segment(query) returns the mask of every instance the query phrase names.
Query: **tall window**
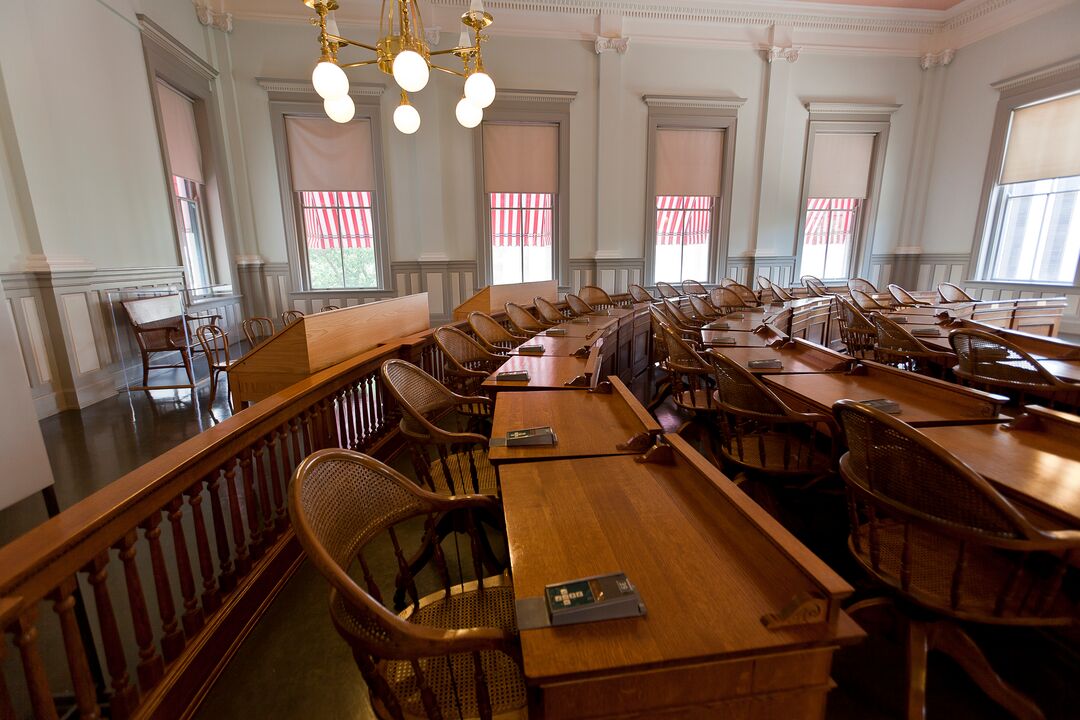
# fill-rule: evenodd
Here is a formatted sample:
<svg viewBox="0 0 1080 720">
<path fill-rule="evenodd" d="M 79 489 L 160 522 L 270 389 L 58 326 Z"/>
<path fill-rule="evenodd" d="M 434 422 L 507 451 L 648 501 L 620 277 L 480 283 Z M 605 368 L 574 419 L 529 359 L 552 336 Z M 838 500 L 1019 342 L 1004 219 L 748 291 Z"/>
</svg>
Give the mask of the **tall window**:
<svg viewBox="0 0 1080 720">
<path fill-rule="evenodd" d="M 557 229 L 559 166 L 559 126 L 547 123 L 485 122 L 482 133 L 485 201 L 487 206 L 487 234 L 493 285 L 548 280 L 555 278 L 554 237 Z"/>
<path fill-rule="evenodd" d="M 375 206 L 375 178 L 370 121 L 361 118 L 341 125 L 324 117 L 286 116 L 285 124 L 293 194 L 298 211 L 300 264 L 306 290 L 352 289 L 379 288 L 379 248 Z"/>
<path fill-rule="evenodd" d="M 177 236 L 182 260 L 186 274 L 189 293 L 196 296 L 209 293 L 215 281 L 205 202 L 206 192 L 202 161 L 202 153 L 195 118 L 193 101 L 164 82 L 158 79 L 156 86 L 163 126 L 171 181 L 169 185 L 174 204 Z"/>
<path fill-rule="evenodd" d="M 991 191 L 986 227 L 988 231 L 983 276 L 989 280 L 1059 284 L 1076 284 L 1080 257 L 1080 101 L 1080 92 L 1018 107 L 1011 112 L 1000 176 Z"/>
<path fill-rule="evenodd" d="M 868 194 L 875 133 L 827 133 L 815 133 L 801 242 L 799 250 L 799 275 L 810 275 L 826 280 L 840 280 L 850 277 L 862 218 L 862 211 Z"/>
<path fill-rule="evenodd" d="M 692 129 L 658 128 L 656 132 L 654 173 L 655 225 L 653 255 L 653 281 L 678 282 L 689 279 L 708 280 L 711 252 L 717 227 L 716 214 L 719 207 L 724 138 L 724 130 L 710 128 Z"/>
</svg>

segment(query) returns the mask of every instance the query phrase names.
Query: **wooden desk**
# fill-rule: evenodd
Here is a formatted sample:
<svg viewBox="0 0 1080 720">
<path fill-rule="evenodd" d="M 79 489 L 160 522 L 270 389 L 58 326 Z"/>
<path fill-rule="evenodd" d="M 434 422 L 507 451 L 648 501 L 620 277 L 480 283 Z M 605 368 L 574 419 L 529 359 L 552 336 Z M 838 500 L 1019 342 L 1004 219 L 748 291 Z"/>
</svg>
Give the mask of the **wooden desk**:
<svg viewBox="0 0 1080 720">
<path fill-rule="evenodd" d="M 863 634 L 838 607 L 851 588 L 681 439 L 668 435 L 676 459 L 672 465 L 639 464 L 628 455 L 505 465 L 500 470 L 515 594 L 518 599 L 542 594 L 545 584 L 621 570 L 637 586 L 649 612 L 643 617 L 520 632 L 531 718 L 823 717 L 832 653 L 841 642 L 857 640 Z M 817 594 L 819 622 L 768 629 L 761 617 L 779 612 L 796 594 Z"/>
<path fill-rule="evenodd" d="M 1029 406 L 1026 412 L 1036 421 L 1020 420 L 1012 430 L 1004 425 L 990 425 L 925 428 L 920 431 L 973 468 L 1021 505 L 1032 507 L 1039 513 L 1046 514 L 1062 527 L 1080 530 L 1080 417 Z"/>
<path fill-rule="evenodd" d="M 514 390 L 573 390 L 578 388 L 566 386 L 566 382 L 586 372 L 586 359 L 566 356 L 513 356 L 482 383 L 482 387 L 493 391 Z M 529 382 L 518 382 L 496 381 L 497 372 L 527 370 L 531 376 Z"/>
<path fill-rule="evenodd" d="M 503 312 L 506 303 L 511 302 L 524 306 L 531 306 L 535 297 L 540 296 L 554 303 L 558 301 L 558 281 L 542 281 L 488 286 L 480 289 L 471 297 L 453 310 L 453 320 L 465 320 L 471 311 L 479 311 L 488 314 Z"/>
<path fill-rule="evenodd" d="M 832 373 L 811 375 L 789 374 L 763 376 L 764 381 L 786 401 L 796 408 L 831 414 L 833 404 L 840 399 L 863 400 L 883 398 L 899 402 L 902 411 L 896 418 L 915 427 L 960 424 L 995 423 L 1009 420 L 999 411 L 1008 398 L 968 388 L 868 361 L 861 361 L 865 374 Z"/>
<path fill-rule="evenodd" d="M 1038 358 L 1039 363 L 1054 375 L 1063 381 L 1075 383 L 1080 383 L 1080 360 L 1062 360 L 1046 358 Z"/>
<path fill-rule="evenodd" d="M 768 330 L 758 333 L 752 332 L 732 331 L 702 330 L 702 340 L 706 347 L 721 350 L 726 348 L 741 347 L 764 348 L 783 339 L 784 335 L 778 331 L 770 328 Z M 721 337 L 733 337 L 736 341 L 736 345 L 710 345 L 714 340 Z"/>
<path fill-rule="evenodd" d="M 530 355 L 534 357 L 569 356 L 578 351 L 583 347 L 588 348 L 597 338 L 586 339 L 582 337 L 558 336 L 547 336 L 539 335 L 523 344 L 528 345 L 541 344 L 546 349 L 542 356 Z M 527 353 L 520 353 L 517 347 L 507 353 L 514 356 L 519 355 L 531 356 Z"/>
<path fill-rule="evenodd" d="M 493 464 L 528 461 L 625 454 L 640 454 L 645 449 L 620 449 L 616 446 L 642 434 L 659 435 L 663 429 L 617 377 L 611 377 L 613 392 L 609 394 L 595 393 L 569 393 L 557 391 L 545 391 L 529 393 L 500 393 L 497 397 L 492 424 L 491 438 L 503 437 L 510 430 L 532 427 L 550 426 L 558 437 L 557 445 L 540 447 L 518 447 L 492 446 L 489 451 L 489 458 Z"/>
<path fill-rule="evenodd" d="M 724 316 L 713 321 L 703 327 L 703 331 L 707 331 L 709 325 L 721 325 L 727 323 L 729 330 L 721 330 L 718 332 L 750 332 L 764 324 L 764 316 L 760 313 L 755 313 L 743 312 L 743 317 L 731 319 L 731 316 Z"/>
<path fill-rule="evenodd" d="M 759 348 L 753 347 L 720 347 L 710 348 L 708 352 L 713 352 L 724 356 L 756 375 L 839 372 L 846 371 L 853 362 L 853 358 L 800 339 L 786 345 Z M 748 362 L 756 360 L 774 360 L 780 360 L 784 366 L 780 369 L 770 368 L 748 368 Z"/>
<path fill-rule="evenodd" d="M 619 317 L 595 317 L 590 319 L 590 323 L 577 323 L 569 321 L 560 324 L 556 327 L 566 330 L 566 335 L 554 336 L 557 337 L 568 337 L 587 338 L 596 337 L 612 326 L 617 325 L 619 321 Z M 546 331 L 537 334 L 537 337 L 541 337 L 548 336 Z"/>
</svg>

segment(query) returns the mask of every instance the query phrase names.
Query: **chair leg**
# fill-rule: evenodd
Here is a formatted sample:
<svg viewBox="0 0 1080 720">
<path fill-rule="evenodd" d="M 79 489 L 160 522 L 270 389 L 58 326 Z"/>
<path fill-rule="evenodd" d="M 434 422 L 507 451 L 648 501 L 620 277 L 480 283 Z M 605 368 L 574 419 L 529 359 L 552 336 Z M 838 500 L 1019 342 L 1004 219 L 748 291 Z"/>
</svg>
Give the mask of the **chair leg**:
<svg viewBox="0 0 1080 720">
<path fill-rule="evenodd" d="M 141 352 L 143 368 L 143 381 L 142 383 L 143 387 L 148 387 L 149 383 L 150 362 L 149 355 L 145 350 Z"/>
<path fill-rule="evenodd" d="M 189 382 L 189 386 L 193 389 L 195 388 L 195 383 L 191 359 L 189 352 L 185 349 L 180 351 L 181 353 L 183 362 Z"/>
<path fill-rule="evenodd" d="M 910 720 L 924 720 L 926 713 L 925 699 L 926 695 L 926 682 L 929 641 L 926 623 L 908 618 L 906 645 L 906 690 L 905 719 Z"/>
<path fill-rule="evenodd" d="M 219 372 L 211 366 L 210 371 L 210 390 L 208 403 L 212 405 L 216 397 L 217 381 Z"/>
</svg>

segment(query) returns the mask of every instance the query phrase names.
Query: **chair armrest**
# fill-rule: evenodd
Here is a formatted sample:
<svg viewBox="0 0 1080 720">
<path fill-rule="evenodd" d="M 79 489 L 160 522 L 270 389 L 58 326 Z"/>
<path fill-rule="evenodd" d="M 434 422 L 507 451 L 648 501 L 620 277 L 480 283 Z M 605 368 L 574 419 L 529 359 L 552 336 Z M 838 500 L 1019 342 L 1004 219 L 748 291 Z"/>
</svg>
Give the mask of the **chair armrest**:
<svg viewBox="0 0 1080 720">
<path fill-rule="evenodd" d="M 489 406 L 493 405 L 494 401 L 490 398 L 486 396 L 459 396 L 460 400 L 456 403 L 456 407 L 475 404 Z"/>
</svg>

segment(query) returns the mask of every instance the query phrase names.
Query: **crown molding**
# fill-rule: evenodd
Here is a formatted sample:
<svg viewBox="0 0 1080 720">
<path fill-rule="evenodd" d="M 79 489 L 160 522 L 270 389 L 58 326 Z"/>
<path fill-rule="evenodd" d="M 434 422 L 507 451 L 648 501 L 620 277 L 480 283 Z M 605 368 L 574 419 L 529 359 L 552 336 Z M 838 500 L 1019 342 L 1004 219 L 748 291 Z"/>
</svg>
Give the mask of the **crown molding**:
<svg viewBox="0 0 1080 720">
<path fill-rule="evenodd" d="M 156 45 L 162 50 L 207 81 L 214 81 L 220 75 L 216 69 L 189 49 L 146 15 L 140 13 L 135 16 L 143 39 Z"/>
<path fill-rule="evenodd" d="M 267 92 L 291 93 L 318 96 L 309 80 L 282 79 L 257 77 L 256 81 L 261 88 Z M 374 83 L 359 83 L 351 82 L 349 95 L 354 97 L 369 96 L 381 96 L 385 90 L 385 85 Z"/>
<path fill-rule="evenodd" d="M 805 107 L 811 114 L 832 115 L 891 115 L 901 108 L 901 104 L 877 104 L 842 102 L 820 102 L 813 101 L 805 103 Z"/>
<path fill-rule="evenodd" d="M 747 98 L 733 97 L 710 97 L 688 96 L 652 95 L 643 95 L 642 99 L 648 107 L 705 109 L 718 110 L 737 110 L 745 104 Z"/>
<path fill-rule="evenodd" d="M 1050 80 L 1058 76 L 1080 72 L 1080 55 L 1075 57 L 1050 65 L 1019 74 L 1006 79 L 991 83 L 991 87 L 1000 92 L 1013 91 Z"/>
<path fill-rule="evenodd" d="M 496 99 L 500 102 L 527 102 L 531 103 L 568 104 L 572 103 L 576 97 L 576 91 L 558 91 L 538 90 L 508 89 L 498 91 Z"/>
</svg>

